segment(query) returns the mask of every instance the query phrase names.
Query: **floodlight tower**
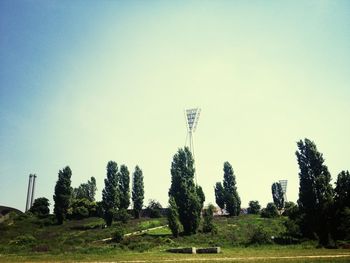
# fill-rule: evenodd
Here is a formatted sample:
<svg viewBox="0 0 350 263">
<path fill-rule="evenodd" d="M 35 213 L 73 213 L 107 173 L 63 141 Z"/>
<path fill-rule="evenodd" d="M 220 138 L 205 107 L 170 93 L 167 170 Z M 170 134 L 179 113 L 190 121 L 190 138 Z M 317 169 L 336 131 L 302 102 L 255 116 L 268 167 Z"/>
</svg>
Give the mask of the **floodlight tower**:
<svg viewBox="0 0 350 263">
<path fill-rule="evenodd" d="M 195 157 L 194 152 L 193 133 L 195 132 L 198 122 L 201 110 L 200 108 L 191 108 L 193 109 L 189 109 L 185 110 L 185 114 L 187 129 L 187 134 L 185 144 L 186 147 L 187 145 L 187 141 L 189 141 L 189 148 L 192 154 L 194 160 Z M 195 177 L 196 183 L 197 185 L 197 178 L 195 173 Z"/>
<path fill-rule="evenodd" d="M 286 192 L 287 190 L 287 186 L 288 180 L 279 180 L 279 182 L 281 185 L 283 193 L 285 203 L 287 200 Z"/>
</svg>

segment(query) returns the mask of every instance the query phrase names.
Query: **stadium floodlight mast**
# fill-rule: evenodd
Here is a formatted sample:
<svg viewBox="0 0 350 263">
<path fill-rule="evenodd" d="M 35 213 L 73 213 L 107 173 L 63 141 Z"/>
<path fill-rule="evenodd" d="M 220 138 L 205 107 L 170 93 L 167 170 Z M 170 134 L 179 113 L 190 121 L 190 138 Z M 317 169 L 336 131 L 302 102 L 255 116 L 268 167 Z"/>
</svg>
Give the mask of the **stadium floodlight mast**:
<svg viewBox="0 0 350 263">
<path fill-rule="evenodd" d="M 193 133 L 195 132 L 198 122 L 201 110 L 200 108 L 191 108 L 193 109 L 189 109 L 185 110 L 185 114 L 187 129 L 187 133 L 186 137 L 185 146 L 187 146 L 187 142 L 189 142 L 189 148 L 192 154 L 194 160 L 195 157 L 194 152 Z M 197 185 L 197 177 L 195 172 L 195 177 L 196 183 Z"/>
<path fill-rule="evenodd" d="M 286 196 L 287 186 L 288 180 L 279 180 L 279 182 L 281 185 L 283 193 L 285 203 L 286 201 L 287 203 L 287 194 Z"/>
</svg>

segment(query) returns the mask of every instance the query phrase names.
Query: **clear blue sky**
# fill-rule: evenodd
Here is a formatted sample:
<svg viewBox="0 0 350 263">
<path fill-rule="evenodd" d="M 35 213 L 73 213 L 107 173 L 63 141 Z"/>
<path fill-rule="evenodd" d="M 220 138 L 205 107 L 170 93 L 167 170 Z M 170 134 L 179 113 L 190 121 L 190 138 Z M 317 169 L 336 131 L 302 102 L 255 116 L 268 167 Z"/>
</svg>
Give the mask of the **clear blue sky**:
<svg viewBox="0 0 350 263">
<path fill-rule="evenodd" d="M 288 199 L 296 202 L 298 194 L 298 169 L 295 153 L 297 140 L 307 137 L 314 140 L 325 158 L 334 180 L 339 172 L 350 167 L 350 1 L 49 1 L 1 0 L 0 6 L 0 204 L 24 209 L 29 172 L 37 174 L 36 197 L 44 196 L 52 200 L 58 170 L 69 164 L 73 172 L 72 185 L 77 186 L 95 175 L 98 186 L 97 200 L 101 199 L 106 164 L 110 160 L 127 165 L 132 172 L 137 163 L 143 170 L 145 183 L 145 202 L 152 197 L 166 206 L 172 156 L 185 143 L 186 131 L 183 109 L 200 106 L 202 111 L 195 137 L 196 158 L 198 181 L 205 191 L 207 202 L 214 202 L 213 185 L 222 179 L 223 162 L 228 161 L 233 165 L 243 208 L 252 200 L 258 200 L 264 205 L 271 200 L 271 184 L 280 179 L 288 179 Z"/>
</svg>

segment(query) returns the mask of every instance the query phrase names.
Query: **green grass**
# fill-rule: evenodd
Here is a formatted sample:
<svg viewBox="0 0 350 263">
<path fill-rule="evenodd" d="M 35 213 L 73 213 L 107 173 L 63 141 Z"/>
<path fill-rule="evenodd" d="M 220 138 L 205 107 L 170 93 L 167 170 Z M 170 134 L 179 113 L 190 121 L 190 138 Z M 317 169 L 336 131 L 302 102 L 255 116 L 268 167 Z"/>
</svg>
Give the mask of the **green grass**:
<svg viewBox="0 0 350 263">
<path fill-rule="evenodd" d="M 67 221 L 62 225 L 50 225 L 51 219 L 39 219 L 23 215 L 9 219 L 0 225 L 0 262 L 7 261 L 15 262 L 20 261 L 102 261 L 138 260 L 157 261 L 165 259 L 180 261 L 186 259 L 196 260 L 230 258 L 269 257 L 265 262 L 284 262 L 288 261 L 299 262 L 350 262 L 350 257 L 346 258 L 290 259 L 286 258 L 281 259 L 270 257 L 313 255 L 322 255 L 350 253 L 350 250 L 339 249 L 335 250 L 315 249 L 316 242 L 306 242 L 296 245 L 283 246 L 274 244 L 268 245 L 257 245 L 250 242 L 255 231 L 261 231 L 268 237 L 282 235 L 286 230 L 283 223 L 286 219 L 282 218 L 270 219 L 263 219 L 258 216 L 246 215 L 232 218 L 226 217 L 214 218 L 219 233 L 214 235 L 201 233 L 191 236 L 181 236 L 173 239 L 169 228 L 165 227 L 126 237 L 119 243 L 100 241 L 106 238 L 112 237 L 120 223 L 114 223 L 110 228 L 102 228 L 104 221 L 100 218 L 90 218 L 82 220 Z M 199 247 L 218 246 L 222 247 L 223 254 L 209 255 L 176 255 L 165 252 L 170 247 L 192 247 Z M 167 224 L 166 218 L 154 219 L 143 219 L 131 220 L 126 224 L 122 224 L 126 233 L 134 232 Z M 250 259 L 250 261 L 264 262 L 265 259 Z"/>
</svg>

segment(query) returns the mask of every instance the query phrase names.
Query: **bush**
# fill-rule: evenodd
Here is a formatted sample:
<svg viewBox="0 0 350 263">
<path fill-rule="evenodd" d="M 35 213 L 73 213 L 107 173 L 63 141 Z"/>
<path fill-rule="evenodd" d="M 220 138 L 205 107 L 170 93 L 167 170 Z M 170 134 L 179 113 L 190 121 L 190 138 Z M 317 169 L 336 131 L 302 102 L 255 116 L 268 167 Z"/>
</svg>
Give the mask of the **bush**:
<svg viewBox="0 0 350 263">
<path fill-rule="evenodd" d="M 48 198 L 42 197 L 34 200 L 33 206 L 31 207 L 29 211 L 33 213 L 35 215 L 42 218 L 48 216 L 50 211 L 49 207 L 50 205 Z"/>
<path fill-rule="evenodd" d="M 255 201 L 250 201 L 249 204 L 248 211 L 247 209 L 248 214 L 259 214 L 260 212 L 261 207 L 258 201 L 257 200 Z"/>
<path fill-rule="evenodd" d="M 261 217 L 265 218 L 269 218 L 278 217 L 279 215 L 276 205 L 273 203 L 268 203 L 266 207 L 267 208 L 262 209 L 261 212 Z"/>
<path fill-rule="evenodd" d="M 130 218 L 131 220 L 131 215 L 128 213 L 126 209 L 121 209 L 117 211 L 115 215 L 115 220 L 117 221 L 121 221 L 123 223 L 127 223 Z"/>
<path fill-rule="evenodd" d="M 148 214 L 150 218 L 158 218 L 162 217 L 161 213 L 162 207 L 160 203 L 155 200 L 151 200 L 150 199 L 149 204 L 146 209 Z"/>
<path fill-rule="evenodd" d="M 270 234 L 261 226 L 259 226 L 255 228 L 252 228 L 252 231 L 250 235 L 248 244 L 252 245 L 253 244 L 259 244 L 257 245 L 266 244 L 270 244 L 272 243 L 272 239 Z"/>
<path fill-rule="evenodd" d="M 117 226 L 113 236 L 113 241 L 118 242 L 116 243 L 120 243 L 123 240 L 125 232 L 123 227 L 121 226 Z"/>
<path fill-rule="evenodd" d="M 215 207 L 211 204 L 209 204 L 208 208 L 204 210 L 203 217 L 203 232 L 206 233 L 213 233 L 213 234 L 217 233 L 217 230 L 213 222 L 213 218 L 214 218 L 213 214 L 215 210 Z"/>
</svg>

